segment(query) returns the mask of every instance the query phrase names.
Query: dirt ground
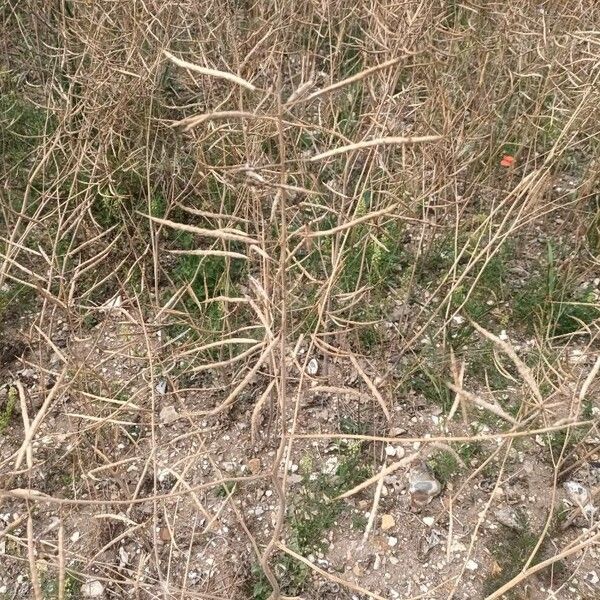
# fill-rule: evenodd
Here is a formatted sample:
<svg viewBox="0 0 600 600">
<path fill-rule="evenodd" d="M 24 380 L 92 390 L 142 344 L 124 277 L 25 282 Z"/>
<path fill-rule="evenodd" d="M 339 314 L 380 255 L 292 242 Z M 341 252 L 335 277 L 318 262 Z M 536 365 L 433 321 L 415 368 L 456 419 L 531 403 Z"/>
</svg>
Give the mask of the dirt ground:
<svg viewBox="0 0 600 600">
<path fill-rule="evenodd" d="M 98 584 L 99 598 L 143 597 L 222 598 L 256 597 L 254 569 L 259 560 L 256 547 L 270 541 L 280 505 L 271 477 L 277 452 L 267 407 L 259 420 L 254 444 L 251 437 L 253 403 L 241 399 L 224 414 L 210 416 L 211 408 L 223 399 L 219 388 L 227 372 L 201 371 L 183 380 L 152 365 L 165 354 L 158 331 L 144 331 L 131 316 L 126 302 L 104 313 L 86 338 L 74 338 L 65 324 L 58 323 L 53 352 L 33 347 L 3 366 L 3 377 L 22 382 L 31 420 L 52 387 L 68 381 L 70 385 L 50 403 L 33 439 L 31 457 L 37 469 L 14 468 L 16 455 L 24 439 L 23 423 L 15 416 L 0 439 L 1 464 L 13 472 L 4 483 L 1 589 L 7 598 L 31 598 L 32 590 L 26 568 L 28 539 L 36 545 L 38 564 L 47 564 L 48 573 L 40 572 L 41 586 L 52 598 L 52 566 L 58 553 L 65 557 L 74 598 Z M 349 363 L 341 358 L 327 362 L 327 372 L 313 376 L 303 395 L 290 405 L 289 422 L 295 433 L 316 437 L 297 440 L 287 461 L 287 517 L 281 542 L 293 546 L 294 522 L 290 507 L 303 498 L 305 484 L 323 474 L 332 477 L 343 456 L 343 445 L 356 441 L 319 439 L 318 433 L 332 431 L 340 418 L 357 419 L 357 412 L 372 416 L 373 429 L 365 434 L 390 437 L 389 442 L 361 441 L 358 453 L 374 473 L 398 460 L 402 464 L 384 477 L 371 533 L 363 534 L 372 509 L 376 483 L 349 497 L 308 559 L 318 568 L 334 576 L 331 582 L 309 571 L 305 598 L 448 598 L 483 598 L 489 578 L 503 575 L 500 557 L 521 538 L 555 525 L 547 516 L 575 505 L 562 485 L 555 486 L 555 472 L 546 455 L 547 435 L 517 437 L 508 445 L 485 424 L 480 428 L 481 446 L 462 474 L 453 475 L 438 496 L 416 511 L 407 488 L 411 459 L 428 460 L 448 444 L 424 440 L 469 434 L 458 417 L 449 423 L 438 408 L 429 405 L 416 395 L 393 398 L 389 423 L 376 415 L 378 409 Z M 598 550 L 592 546 L 584 553 L 577 552 L 525 582 L 517 597 L 547 598 L 549 586 L 555 598 L 578 599 L 598 597 Z M 554 543 L 566 547 L 594 533 L 594 514 L 587 519 L 579 514 L 569 526 L 553 534 L 537 562 L 551 554 Z M 584 456 L 567 476 L 596 492 L 600 475 L 596 439 L 587 440 Z M 251 398 L 260 389 L 261 377 L 256 377 L 248 393 Z M 504 465 L 499 477 L 487 465 Z M 376 376 L 376 364 L 362 366 Z M 315 506 L 332 501 L 324 495 Z M 282 469 L 275 469 L 282 486 Z M 336 583 L 338 577 L 350 585 Z"/>
</svg>

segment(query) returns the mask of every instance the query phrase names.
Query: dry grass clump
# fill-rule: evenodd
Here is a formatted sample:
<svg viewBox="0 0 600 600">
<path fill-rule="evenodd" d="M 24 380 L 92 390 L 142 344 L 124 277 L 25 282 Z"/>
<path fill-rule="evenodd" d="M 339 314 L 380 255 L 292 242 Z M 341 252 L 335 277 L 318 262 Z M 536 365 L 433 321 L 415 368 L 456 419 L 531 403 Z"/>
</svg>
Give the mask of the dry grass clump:
<svg viewBox="0 0 600 600">
<path fill-rule="evenodd" d="M 595 1 L 561 2 L 267 2 L 78 1 L 55 3 L 6 1 L 1 11 L 4 51 L 0 71 L 1 172 L 0 287 L 2 383 L 10 384 L 10 435 L 0 431 L 6 512 L 22 515 L 0 532 L 9 543 L 5 564 L 28 575 L 31 597 L 75 598 L 82 581 L 93 576 L 113 593 L 142 598 L 319 597 L 313 582 L 324 578 L 375 598 L 380 593 L 326 572 L 306 557 L 342 512 L 336 503 L 316 533 L 298 532 L 296 499 L 288 477 L 291 464 L 309 446 L 342 438 L 357 441 L 341 462 L 357 473 L 357 455 L 377 467 L 368 487 L 349 476 L 326 496 L 352 497 L 354 488 L 374 494 L 376 513 L 386 470 L 380 460 L 381 443 L 420 444 L 419 457 L 440 449 L 458 460 L 467 483 L 488 465 L 464 460 L 452 444 L 492 443 L 497 485 L 507 477 L 514 444 L 546 439 L 555 494 L 562 478 L 595 455 L 588 442 L 597 432 L 596 376 L 600 309 L 597 277 L 600 252 L 600 17 Z M 226 512 L 231 513 L 249 551 L 217 586 L 192 583 L 190 559 Z M 598 542 L 597 525 L 536 563 L 533 559 L 549 534 L 558 501 L 555 496 L 527 560 L 488 597 L 499 597 L 542 569 Z M 261 458 L 260 471 L 221 473 L 211 434 L 238 423 L 248 428 L 248 442 L 239 446 Z M 392 434 L 406 410 L 438 404 L 447 421 L 445 431 Z M 249 527 L 242 515 L 259 485 L 270 488 L 277 505 L 266 527 Z M 306 418 L 311 396 L 336 399 L 338 412 L 351 415 L 352 428 Z M 119 564 L 108 557 L 121 541 L 137 536 L 145 540 L 142 553 Z M 78 550 L 63 531 L 86 520 L 93 523 L 89 546 Z M 165 439 L 164 393 L 188 430 Z M 461 589 L 465 567 L 446 580 L 446 595 Z M 470 551 L 481 535 L 482 516 L 472 532 Z M 464 486 L 455 486 L 449 503 L 460 503 Z M 485 432 L 468 427 L 475 420 L 486 423 Z M 177 542 L 177 528 L 193 532 Z"/>
</svg>

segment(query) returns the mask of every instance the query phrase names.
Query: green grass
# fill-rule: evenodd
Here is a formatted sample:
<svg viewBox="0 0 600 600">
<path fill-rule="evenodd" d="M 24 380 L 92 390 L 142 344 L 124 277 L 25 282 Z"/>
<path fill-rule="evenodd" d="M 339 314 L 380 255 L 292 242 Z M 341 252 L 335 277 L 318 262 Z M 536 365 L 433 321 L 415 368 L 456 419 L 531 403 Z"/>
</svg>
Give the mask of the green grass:
<svg viewBox="0 0 600 600">
<path fill-rule="evenodd" d="M 569 272 L 559 268 L 553 244 L 548 243 L 545 264 L 541 264 L 543 272 L 530 280 L 515 301 L 513 309 L 514 318 L 532 332 L 537 331 L 541 333 L 549 332 L 552 336 L 565 336 L 578 332 L 583 326 L 588 325 L 600 317 L 600 309 L 595 301 L 593 290 L 576 286 L 573 276 Z"/>
<path fill-rule="evenodd" d="M 20 94 L 10 92 L 5 94 L 0 94 L 0 164 L 7 168 L 19 167 L 43 139 L 47 126 L 47 119 L 46 111 L 37 107 Z M 49 120 L 48 125 L 52 125 L 52 120 Z"/>
<path fill-rule="evenodd" d="M 441 484 L 445 485 L 463 470 L 459 461 L 455 455 L 449 451 L 442 450 L 436 453 L 429 458 L 427 463 L 432 472 Z M 482 452 L 481 445 L 475 442 L 456 445 L 456 451 L 459 457 L 468 465 L 469 461 Z"/>
<path fill-rule="evenodd" d="M 9 319 L 13 319 L 32 309 L 36 297 L 35 292 L 31 287 L 20 284 L 12 283 L 7 283 L 0 291 L 0 323 L 5 320 Z"/>
<path fill-rule="evenodd" d="M 8 389 L 6 401 L 4 407 L 0 407 L 0 435 L 4 434 L 11 420 L 15 410 L 17 403 L 18 394 L 16 388 L 11 386 Z"/>
<path fill-rule="evenodd" d="M 246 592 L 249 598 L 253 600 L 268 600 L 272 592 L 272 588 L 261 566 L 257 562 L 257 564 L 252 565 L 249 579 L 246 585 Z"/>
<path fill-rule="evenodd" d="M 225 498 L 230 495 L 234 494 L 236 487 L 236 483 L 229 482 L 225 482 L 215 489 L 215 496 L 219 498 Z"/>
<path fill-rule="evenodd" d="M 427 361 L 421 360 L 414 365 L 402 387 L 407 390 L 411 390 L 422 395 L 428 403 L 439 406 L 445 412 L 449 411 L 453 402 L 453 397 L 452 393 L 446 384 L 451 378 L 448 365 L 442 362 L 442 364 L 433 358 Z"/>
<path fill-rule="evenodd" d="M 305 476 L 303 488 L 297 496 L 291 499 L 289 516 L 290 532 L 288 546 L 304 556 L 322 550 L 325 544 L 324 537 L 342 516 L 346 509 L 345 501 L 334 499 L 371 476 L 371 468 L 365 464 L 365 458 L 362 452 L 362 443 L 358 442 L 338 444 L 338 464 L 335 474 L 312 473 L 313 459 L 308 457 L 301 461 L 301 470 Z M 282 586 L 286 594 L 293 595 L 300 594 L 304 588 L 309 571 L 305 564 L 299 563 L 287 555 L 283 555 L 275 567 L 281 576 Z"/>
<path fill-rule="evenodd" d="M 71 573 L 67 571 L 65 576 L 64 599 L 67 600 L 78 600 L 82 597 L 81 592 L 82 582 Z M 58 597 L 58 577 L 46 575 L 40 579 L 40 585 L 44 600 L 56 600 Z"/>
<path fill-rule="evenodd" d="M 526 515 L 523 511 L 518 511 L 516 516 L 520 527 L 518 531 L 502 526 L 488 547 L 501 570 L 495 575 L 489 576 L 484 583 L 484 592 L 486 596 L 492 593 L 519 574 L 538 543 L 540 534 L 532 530 Z M 541 572 L 538 577 L 547 577 L 550 573 L 553 577 L 564 575 L 564 564 L 559 562 Z M 531 561 L 530 566 L 534 566 L 543 560 L 547 544 L 546 538 Z M 516 587 L 507 593 L 506 598 L 517 599 L 522 598 Z"/>
</svg>

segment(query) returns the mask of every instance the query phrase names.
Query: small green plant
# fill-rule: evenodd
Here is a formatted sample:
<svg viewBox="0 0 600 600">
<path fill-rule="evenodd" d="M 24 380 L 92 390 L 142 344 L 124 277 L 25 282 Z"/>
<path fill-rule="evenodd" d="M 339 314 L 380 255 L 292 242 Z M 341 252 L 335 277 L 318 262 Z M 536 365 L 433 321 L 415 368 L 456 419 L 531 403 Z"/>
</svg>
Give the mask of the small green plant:
<svg viewBox="0 0 600 600">
<path fill-rule="evenodd" d="M 568 273 L 564 273 L 558 269 L 554 246 L 549 241 L 547 248 L 545 271 L 542 275 L 533 278 L 518 297 L 514 306 L 514 315 L 517 320 L 527 326 L 531 330 L 537 326 L 542 332 L 547 332 L 555 336 L 563 336 L 575 333 L 585 326 L 600 318 L 600 309 L 595 301 L 593 290 L 585 288 L 577 288 Z"/>
<path fill-rule="evenodd" d="M 526 514 L 522 511 L 517 511 L 516 518 L 519 529 L 515 530 L 503 526 L 489 546 L 489 548 L 499 567 L 497 574 L 489 576 L 484 583 L 484 591 L 486 596 L 491 594 L 520 573 L 525 563 L 530 557 L 539 541 L 539 534 L 532 530 Z M 542 542 L 529 566 L 534 566 L 540 562 L 546 549 L 546 542 Z M 549 573 L 551 569 L 554 576 L 565 568 L 562 564 L 556 564 L 546 569 L 544 573 Z M 507 598 L 520 598 L 516 588 L 508 592 Z"/>
<path fill-rule="evenodd" d="M 440 451 L 431 456 L 427 462 L 434 475 L 443 485 L 449 482 L 452 478 L 463 470 L 459 458 L 466 464 L 483 451 L 480 443 L 476 442 L 471 443 L 455 444 L 456 454 L 447 450 Z"/>
<path fill-rule="evenodd" d="M 339 442 L 338 447 L 338 464 L 334 474 L 306 474 L 306 482 L 301 493 L 290 505 L 290 520 L 291 526 L 290 547 L 303 555 L 320 550 L 323 546 L 325 533 L 330 530 L 343 513 L 346 507 L 344 502 L 335 498 L 356 486 L 371 475 L 371 468 L 364 463 L 361 442 Z M 280 566 L 284 576 L 286 593 L 293 595 L 301 592 L 308 573 L 306 566 L 286 556 Z M 302 461 L 307 467 L 312 461 Z"/>
<path fill-rule="evenodd" d="M 439 365 L 435 368 L 422 362 L 415 366 L 413 371 L 410 373 L 407 384 L 408 388 L 422 395 L 425 399 L 431 403 L 440 406 L 445 412 L 451 409 L 453 401 L 452 393 L 446 384 L 451 378 L 447 368 Z"/>
<path fill-rule="evenodd" d="M 368 519 L 362 514 L 354 514 L 352 517 L 352 528 L 358 531 L 364 531 L 368 523 Z"/>
<path fill-rule="evenodd" d="M 362 421 L 356 420 L 350 417 L 342 416 L 339 421 L 339 426 L 341 433 L 353 435 L 363 435 L 367 433 L 368 429 L 368 424 Z"/>
<path fill-rule="evenodd" d="M 17 404 L 18 394 L 16 388 L 11 386 L 8 389 L 5 406 L 3 407 L 0 406 L 0 435 L 4 433 L 10 422 Z"/>
<path fill-rule="evenodd" d="M 0 291 L 0 324 L 4 319 L 13 318 L 19 316 L 32 308 L 35 300 L 35 291 L 28 286 L 20 284 L 7 284 Z"/>
<path fill-rule="evenodd" d="M 81 590 L 82 582 L 71 573 L 67 571 L 65 575 L 64 594 L 64 600 L 78 600 L 81 596 Z M 58 577 L 54 575 L 53 576 L 47 575 L 41 578 L 40 585 L 44 600 L 54 600 L 58 599 L 59 587 Z"/>
<path fill-rule="evenodd" d="M 459 462 L 452 452 L 445 451 L 441 451 L 432 456 L 427 462 L 434 475 L 439 481 L 443 485 L 449 482 L 461 469 Z"/>
<path fill-rule="evenodd" d="M 13 93 L 0 94 L 0 158 L 0 164 L 9 168 L 18 167 L 22 162 L 36 147 L 42 139 L 47 128 L 52 130 L 52 120 L 47 120 L 47 115 L 45 111 L 37 107 L 19 94 Z"/>
<path fill-rule="evenodd" d="M 251 568 L 251 574 L 247 586 L 247 593 L 252 600 L 267 600 L 270 596 L 272 592 L 271 586 L 260 564 L 254 564 Z"/>
<path fill-rule="evenodd" d="M 237 485 L 235 482 L 225 482 L 218 487 L 217 487 L 215 491 L 215 495 L 220 498 L 224 498 L 234 493 Z"/>
<path fill-rule="evenodd" d="M 495 361 L 502 358 L 500 357 L 495 358 L 495 347 L 493 342 L 486 340 L 479 344 L 475 347 L 471 346 L 465 353 L 469 368 L 468 376 L 477 380 L 477 382 L 489 386 L 491 390 L 496 391 L 505 390 L 510 383 L 510 379 L 505 376 L 499 369 Z M 502 361 L 502 370 L 512 375 L 515 371 L 514 366 L 506 361 Z"/>
</svg>

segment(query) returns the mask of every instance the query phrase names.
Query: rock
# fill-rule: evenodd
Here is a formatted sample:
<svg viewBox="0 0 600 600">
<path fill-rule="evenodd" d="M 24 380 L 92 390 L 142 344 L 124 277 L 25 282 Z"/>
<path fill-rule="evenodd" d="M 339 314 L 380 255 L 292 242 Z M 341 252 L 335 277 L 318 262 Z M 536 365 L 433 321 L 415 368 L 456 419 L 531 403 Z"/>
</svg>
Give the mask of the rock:
<svg viewBox="0 0 600 600">
<path fill-rule="evenodd" d="M 465 567 L 466 569 L 472 571 L 476 571 L 479 567 L 478 563 L 471 559 L 470 559 L 466 562 Z"/>
<path fill-rule="evenodd" d="M 337 471 L 339 465 L 339 461 L 336 455 L 328 458 L 322 468 L 322 473 L 329 475 L 335 475 Z"/>
<path fill-rule="evenodd" d="M 396 455 L 396 449 L 394 446 L 388 445 L 385 448 L 385 452 L 388 457 L 392 457 Z"/>
<path fill-rule="evenodd" d="M 259 458 L 253 458 L 248 461 L 247 465 L 251 473 L 254 475 L 258 474 L 261 470 L 261 462 Z"/>
<path fill-rule="evenodd" d="M 423 523 L 429 527 L 432 527 L 435 522 L 435 518 L 433 517 L 427 516 L 429 517 L 425 517 L 422 519 Z"/>
<path fill-rule="evenodd" d="M 503 508 L 499 508 L 493 512 L 494 516 L 499 523 L 504 526 L 517 531 L 522 531 L 524 528 L 524 524 L 523 519 L 519 519 L 517 512 L 507 507 Z"/>
<path fill-rule="evenodd" d="M 319 370 L 319 364 L 318 362 L 315 358 L 311 358 L 308 363 L 306 367 L 306 371 L 309 376 L 315 376 L 318 374 Z"/>
<path fill-rule="evenodd" d="M 155 391 L 160 395 L 164 395 L 166 392 L 167 387 L 167 383 L 166 379 L 160 379 L 156 385 L 155 387 Z"/>
<path fill-rule="evenodd" d="M 441 541 L 439 533 L 434 529 L 432 530 L 420 538 L 419 543 L 417 550 L 417 557 L 421 560 L 426 560 L 429 553 L 435 546 L 439 545 Z"/>
<path fill-rule="evenodd" d="M 387 531 L 395 526 L 395 521 L 394 517 L 390 514 L 383 514 L 381 517 L 381 528 L 383 531 Z"/>
<path fill-rule="evenodd" d="M 81 590 L 82 596 L 86 598 L 101 598 L 104 594 L 104 587 L 102 583 L 98 580 L 90 580 L 82 585 Z"/>
<path fill-rule="evenodd" d="M 397 538 L 393 536 L 389 536 L 388 539 L 388 544 L 391 548 L 392 547 L 396 546 L 398 542 L 398 538 Z"/>
<path fill-rule="evenodd" d="M 129 562 L 130 557 L 128 553 L 124 547 L 120 546 L 118 551 L 119 555 L 119 567 L 122 568 L 126 566 Z"/>
<path fill-rule="evenodd" d="M 585 506 L 589 501 L 590 498 L 589 493 L 585 487 L 581 484 L 577 482 L 573 481 L 568 481 L 564 483 L 564 487 L 570 500 L 575 503 L 581 506 Z"/>
<path fill-rule="evenodd" d="M 600 582 L 600 578 L 596 572 L 597 571 L 590 571 L 584 576 L 584 580 L 591 584 L 592 585 L 596 586 Z"/>
<path fill-rule="evenodd" d="M 391 429 L 390 434 L 393 437 L 399 437 L 407 433 L 406 429 L 398 427 L 396 427 Z"/>
<path fill-rule="evenodd" d="M 407 311 L 407 306 L 400 304 L 394 308 L 391 312 L 388 317 L 389 321 L 393 323 L 402 320 Z"/>
<path fill-rule="evenodd" d="M 159 414 L 160 421 L 164 424 L 170 424 L 176 421 L 180 418 L 180 415 L 172 405 L 167 405 L 162 408 Z"/>
<path fill-rule="evenodd" d="M 568 498 L 574 503 L 580 507 L 583 513 L 587 516 L 590 516 L 596 511 L 591 501 L 591 495 L 587 488 L 578 482 L 572 481 L 566 481 L 564 485 Z"/>
<path fill-rule="evenodd" d="M 408 473 L 409 490 L 411 501 L 411 509 L 415 511 L 419 510 L 431 502 L 431 500 L 441 492 L 441 485 L 431 473 L 426 464 L 421 461 L 412 467 Z"/>
<path fill-rule="evenodd" d="M 105 302 L 98 309 L 103 312 L 109 312 L 116 309 L 120 308 L 122 305 L 122 299 L 119 293 Z"/>
</svg>

